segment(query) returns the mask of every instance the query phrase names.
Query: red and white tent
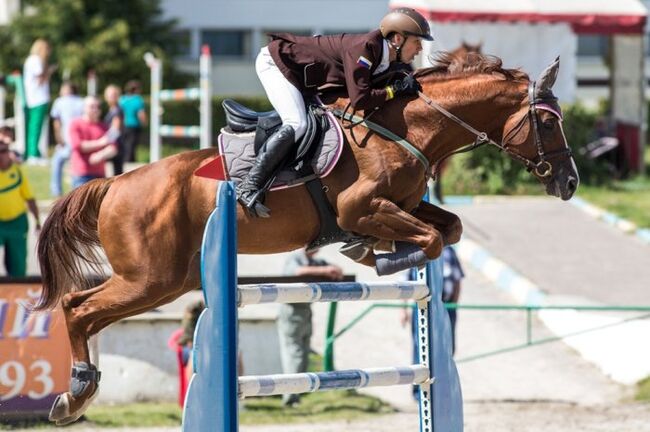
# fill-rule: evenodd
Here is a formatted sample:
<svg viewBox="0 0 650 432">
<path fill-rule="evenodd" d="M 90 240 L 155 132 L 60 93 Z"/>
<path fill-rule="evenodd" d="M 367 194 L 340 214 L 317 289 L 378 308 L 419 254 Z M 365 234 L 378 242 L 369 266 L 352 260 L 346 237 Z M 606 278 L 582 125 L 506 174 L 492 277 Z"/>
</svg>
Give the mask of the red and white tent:
<svg viewBox="0 0 650 432">
<path fill-rule="evenodd" d="M 400 0 L 391 2 L 391 8 L 406 6 L 417 9 L 433 22 L 484 22 L 488 21 L 499 22 L 555 23 L 568 23 L 576 33 L 621 34 L 643 34 L 648 10 L 637 0 L 472 0 Z"/>
<path fill-rule="evenodd" d="M 471 44 L 482 44 L 482 52 L 502 57 L 505 67 L 520 67 L 534 79 L 555 57 L 560 56 L 560 72 L 553 91 L 562 103 L 576 101 L 577 81 L 577 43 L 579 34 L 594 34 L 611 36 L 611 95 L 614 119 L 617 124 L 632 169 L 642 164 L 641 140 L 645 115 L 644 33 L 648 12 L 640 0 L 389 0 L 390 8 L 411 7 L 422 13 L 430 22 L 435 41 L 424 45 L 425 54 L 441 50 L 454 50 L 464 42 Z"/>
</svg>

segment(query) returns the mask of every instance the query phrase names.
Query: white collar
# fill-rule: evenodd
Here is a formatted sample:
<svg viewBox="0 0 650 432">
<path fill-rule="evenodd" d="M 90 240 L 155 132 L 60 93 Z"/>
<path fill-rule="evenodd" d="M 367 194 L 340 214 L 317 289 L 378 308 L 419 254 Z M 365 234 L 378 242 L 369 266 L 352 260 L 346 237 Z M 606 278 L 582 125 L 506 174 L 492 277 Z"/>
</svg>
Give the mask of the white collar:
<svg viewBox="0 0 650 432">
<path fill-rule="evenodd" d="M 390 52 L 387 40 L 383 38 L 383 45 L 382 58 L 380 63 L 377 67 L 373 73 L 373 75 L 376 75 L 381 73 L 385 71 L 389 68 L 390 63 L 390 59 L 389 58 Z"/>
</svg>

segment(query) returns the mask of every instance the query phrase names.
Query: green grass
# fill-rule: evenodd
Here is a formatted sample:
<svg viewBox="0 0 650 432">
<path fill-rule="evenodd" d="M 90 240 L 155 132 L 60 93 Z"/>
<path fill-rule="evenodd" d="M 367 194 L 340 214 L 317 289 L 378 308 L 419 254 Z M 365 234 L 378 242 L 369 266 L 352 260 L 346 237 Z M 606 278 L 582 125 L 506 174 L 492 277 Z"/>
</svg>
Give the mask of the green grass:
<svg viewBox="0 0 650 432">
<path fill-rule="evenodd" d="M 240 412 L 240 423 L 249 425 L 262 424 L 314 423 L 352 420 L 396 412 L 393 408 L 376 398 L 359 394 L 353 390 L 347 391 L 341 390 L 304 394 L 299 404 L 292 408 L 282 406 L 281 397 L 250 398 L 244 401 L 243 408 Z M 126 405 L 94 405 L 89 408 L 82 420 L 86 427 L 110 428 L 165 427 L 181 426 L 182 412 L 176 403 L 136 403 Z M 17 423 L 0 425 L 0 430 L 9 430 L 26 427 L 38 429 L 52 428 L 52 424 L 45 420 L 38 421 L 22 421 Z"/>
<path fill-rule="evenodd" d="M 376 398 L 360 394 L 351 390 L 347 391 L 341 390 L 312 393 L 303 395 L 299 404 L 292 408 L 286 408 L 282 406 L 280 397 L 252 398 L 245 401 L 245 408 L 240 414 L 240 424 L 267 424 L 274 423 L 279 424 L 328 422 L 357 419 L 396 412 L 393 408 Z"/>
<path fill-rule="evenodd" d="M 51 171 L 49 166 L 33 166 L 24 164 L 22 167 L 32 187 L 33 192 L 37 200 L 48 200 L 53 198 L 50 195 L 50 189 L 49 185 L 50 181 L 50 175 Z M 63 188 L 66 194 L 71 188 L 70 180 L 69 176 L 64 175 Z"/>
<path fill-rule="evenodd" d="M 100 427 L 142 427 L 165 426 L 176 426 L 181 424 L 182 412 L 179 406 L 173 403 L 136 403 L 135 404 L 108 406 L 110 405 L 103 405 L 91 406 L 85 415 L 86 421 Z"/>
<path fill-rule="evenodd" d="M 650 376 L 641 381 L 637 385 L 637 393 L 635 399 L 638 401 L 650 402 Z"/>
<path fill-rule="evenodd" d="M 640 177 L 621 182 L 616 182 L 609 186 L 605 187 L 596 187 L 581 185 L 578 191 L 578 196 L 597 206 L 607 210 L 623 218 L 631 221 L 641 228 L 650 228 L 650 180 L 645 177 Z"/>
</svg>

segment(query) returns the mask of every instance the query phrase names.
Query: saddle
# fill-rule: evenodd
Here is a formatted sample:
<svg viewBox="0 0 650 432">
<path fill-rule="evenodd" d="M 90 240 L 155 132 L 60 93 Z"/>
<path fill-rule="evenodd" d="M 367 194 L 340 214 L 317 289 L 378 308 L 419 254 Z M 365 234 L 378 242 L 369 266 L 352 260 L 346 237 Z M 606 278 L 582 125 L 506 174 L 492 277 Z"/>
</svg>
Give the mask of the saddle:
<svg viewBox="0 0 650 432">
<path fill-rule="evenodd" d="M 225 114 L 227 126 L 233 133 L 246 133 L 255 132 L 254 145 L 255 156 L 266 141 L 283 123 L 276 111 L 257 112 L 231 99 L 227 99 L 222 102 Z M 330 126 L 323 107 L 319 104 L 307 102 L 307 128 L 305 133 L 297 144 L 296 149 L 291 158 L 283 164 L 283 167 L 295 167 L 302 161 L 313 155 L 319 143 Z"/>
<path fill-rule="evenodd" d="M 314 248 L 349 239 L 351 235 L 342 231 L 338 226 L 335 219 L 335 213 L 325 193 L 321 179 L 327 176 L 335 166 L 341 154 L 343 146 L 343 134 L 338 123 L 332 114 L 326 110 L 320 101 L 306 101 L 307 121 L 307 130 L 276 174 L 269 190 L 276 190 L 305 184 L 319 213 L 321 229 L 319 235 L 308 247 Z M 257 112 L 237 102 L 227 99 L 222 102 L 225 114 L 227 126 L 222 129 L 218 139 L 220 154 L 224 156 L 225 168 L 229 178 L 236 182 L 241 181 L 252 166 L 259 150 L 266 140 L 283 124 L 276 111 Z"/>
</svg>

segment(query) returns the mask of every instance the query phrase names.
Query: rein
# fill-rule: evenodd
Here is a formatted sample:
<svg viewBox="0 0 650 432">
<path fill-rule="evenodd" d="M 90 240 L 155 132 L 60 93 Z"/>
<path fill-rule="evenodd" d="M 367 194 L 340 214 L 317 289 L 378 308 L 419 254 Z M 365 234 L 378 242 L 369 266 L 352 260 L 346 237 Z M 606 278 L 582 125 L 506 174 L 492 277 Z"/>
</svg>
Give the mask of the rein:
<svg viewBox="0 0 650 432">
<path fill-rule="evenodd" d="M 350 122 L 350 125 L 346 126 L 346 128 L 351 130 L 351 134 L 354 127 L 361 125 L 379 134 L 401 146 L 415 157 L 423 166 L 426 175 L 429 171 L 430 162 L 424 154 L 409 142 L 391 131 L 368 119 L 375 111 L 364 117 L 357 116 L 352 113 L 348 113 L 347 110 L 333 109 L 331 112 L 342 120 Z M 356 141 L 353 134 L 352 138 Z"/>
<path fill-rule="evenodd" d="M 447 110 L 419 90 L 418 95 L 428 106 L 442 114 L 475 136 L 474 142 L 444 155 L 435 165 L 432 174 L 434 180 L 438 179 L 440 168 L 445 160 L 454 155 L 467 152 L 486 144 L 490 144 L 523 163 L 528 171 L 532 171 L 538 178 L 547 179 L 552 175 L 553 168 L 549 161 L 560 156 L 572 156 L 571 148 L 567 148 L 551 152 L 544 152 L 538 123 L 537 108 L 553 113 L 561 122 L 562 114 L 545 102 L 552 98 L 535 98 L 536 82 L 531 80 L 528 87 L 529 108 L 526 115 L 522 117 L 515 127 L 506 133 L 500 144 L 488 137 L 487 133 L 478 130 Z M 389 130 L 367 119 L 376 111 L 373 111 L 364 118 L 348 112 L 349 104 L 345 110 L 335 109 L 330 111 L 342 120 L 351 123 L 343 127 L 350 130 L 353 138 L 356 142 L 353 132 L 354 127 L 361 125 L 379 134 L 401 146 L 414 156 L 423 166 L 427 177 L 430 173 L 429 169 L 430 163 L 426 156 L 408 141 Z M 508 138 L 514 137 L 523 127 L 529 116 L 532 122 L 538 162 L 521 155 L 510 147 Z"/>
<path fill-rule="evenodd" d="M 545 99 L 536 100 L 535 95 L 535 81 L 530 81 L 528 88 L 529 109 L 527 113 L 512 130 L 508 132 L 500 144 L 488 137 L 486 132 L 479 131 L 435 102 L 422 92 L 418 92 L 418 96 L 428 105 L 476 136 L 474 143 L 448 153 L 436 162 L 432 177 L 437 180 L 442 162 L 453 155 L 473 150 L 485 144 L 495 145 L 500 151 L 504 151 L 514 158 L 524 163 L 528 171 L 533 171 L 539 178 L 549 178 L 552 174 L 552 166 L 548 160 L 564 155 L 571 156 L 571 151 L 568 147 L 564 149 L 552 152 L 545 152 L 541 140 L 536 109 L 542 109 L 552 113 L 561 120 L 561 114 L 544 103 Z M 532 121 L 535 140 L 539 162 L 535 162 L 512 150 L 505 138 L 516 135 L 523 126 L 525 121 L 529 116 Z"/>
</svg>

